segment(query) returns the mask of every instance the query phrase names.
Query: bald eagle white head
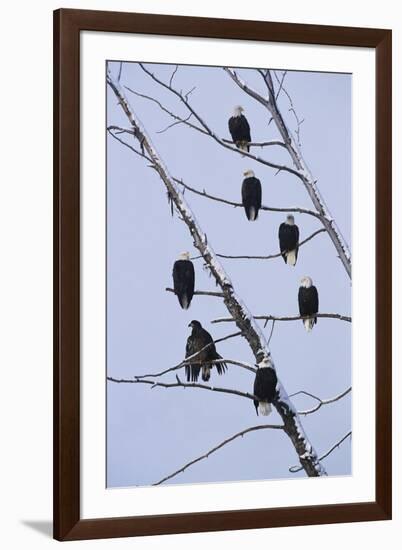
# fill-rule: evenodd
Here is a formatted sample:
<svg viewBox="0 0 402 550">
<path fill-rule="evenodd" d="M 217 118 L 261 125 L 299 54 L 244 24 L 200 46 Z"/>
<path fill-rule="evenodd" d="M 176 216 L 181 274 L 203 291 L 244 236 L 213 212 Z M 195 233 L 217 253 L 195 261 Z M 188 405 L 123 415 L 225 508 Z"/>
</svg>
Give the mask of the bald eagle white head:
<svg viewBox="0 0 402 550">
<path fill-rule="evenodd" d="M 257 415 L 268 416 L 272 411 L 271 403 L 272 403 L 276 396 L 277 376 L 271 360 L 269 357 L 265 357 L 258 363 L 258 367 L 255 378 L 253 392 L 255 396 L 254 403 Z"/>
<path fill-rule="evenodd" d="M 233 112 L 233 116 L 238 117 L 244 112 L 244 108 L 242 106 L 238 105 L 234 107 Z"/>
<path fill-rule="evenodd" d="M 195 272 L 193 264 L 190 258 L 189 252 L 184 252 L 179 255 L 178 259 L 174 262 L 172 275 L 173 277 L 174 291 L 178 298 L 180 305 L 183 309 L 188 309 L 191 303 L 194 294 L 195 280 Z"/>
<path fill-rule="evenodd" d="M 305 276 L 301 279 L 301 284 L 298 295 L 299 308 L 300 316 L 303 317 L 303 324 L 307 332 L 310 332 L 315 324 L 317 323 L 317 319 L 316 315 L 319 310 L 319 300 L 317 288 L 313 284 L 312 278 Z"/>
<path fill-rule="evenodd" d="M 301 280 L 301 286 L 304 288 L 309 288 L 313 285 L 313 281 L 312 281 L 311 277 L 307 276 L 303 276 Z"/>
<path fill-rule="evenodd" d="M 288 225 L 294 225 L 295 221 L 295 219 L 293 215 L 287 215 L 286 222 L 284 222 Z"/>
<path fill-rule="evenodd" d="M 247 170 L 243 172 L 244 177 L 254 177 L 255 175 L 254 171 L 250 169 Z"/>
<path fill-rule="evenodd" d="M 234 107 L 233 114 L 228 121 L 228 125 L 229 129 L 233 142 L 236 146 L 238 148 L 243 151 L 249 152 L 249 144 L 251 140 L 250 126 L 246 118 L 243 114 L 244 110 L 242 106 L 239 105 Z"/>
</svg>

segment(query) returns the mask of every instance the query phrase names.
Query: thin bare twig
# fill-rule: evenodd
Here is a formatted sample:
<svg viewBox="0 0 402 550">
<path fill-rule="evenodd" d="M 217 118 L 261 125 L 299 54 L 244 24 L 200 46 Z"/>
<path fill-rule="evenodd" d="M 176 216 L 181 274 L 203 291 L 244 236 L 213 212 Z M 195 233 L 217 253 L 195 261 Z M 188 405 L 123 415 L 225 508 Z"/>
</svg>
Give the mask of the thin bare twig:
<svg viewBox="0 0 402 550">
<path fill-rule="evenodd" d="M 171 86 L 175 75 L 177 71 L 179 66 L 177 65 L 176 65 L 174 70 L 173 70 L 172 74 L 170 78 L 169 85 Z"/>
<path fill-rule="evenodd" d="M 275 322 L 277 321 L 273 320 L 272 323 L 272 325 L 270 335 L 268 340 L 268 344 L 270 344 L 273 334 L 274 330 Z"/>
<path fill-rule="evenodd" d="M 122 73 L 123 63 L 124 62 L 120 62 L 118 77 L 118 82 L 120 82 Z"/>
<path fill-rule="evenodd" d="M 326 399 L 322 399 L 315 395 L 308 392 L 304 390 L 301 390 L 295 393 L 290 395 L 290 397 L 294 397 L 298 395 L 305 395 L 310 397 L 318 401 L 317 405 L 313 408 L 302 411 L 298 411 L 298 414 L 306 416 L 307 415 L 312 414 L 319 410 L 322 406 L 330 404 L 340 400 L 351 392 L 352 388 L 351 386 L 339 394 L 334 397 Z"/>
<path fill-rule="evenodd" d="M 202 460 L 208 458 L 212 454 L 220 449 L 227 444 L 240 437 L 242 437 L 248 433 L 259 430 L 272 429 L 279 430 L 283 430 L 283 426 L 279 425 L 271 424 L 264 424 L 251 427 L 241 431 L 226 439 L 211 449 L 206 453 L 189 462 L 171 474 L 163 478 L 159 481 L 153 484 L 155 486 L 159 485 L 183 472 L 190 467 L 196 463 Z"/>
<path fill-rule="evenodd" d="M 257 315 L 253 318 L 257 320 L 287 321 L 293 321 L 309 319 L 313 317 L 322 318 L 331 318 L 340 320 L 352 323 L 352 317 L 333 313 L 317 313 L 312 316 L 283 316 L 261 315 Z M 220 318 L 211 321 L 211 323 L 235 322 L 234 318 Z"/>
<path fill-rule="evenodd" d="M 352 431 L 350 431 L 344 436 L 336 443 L 325 453 L 319 457 L 320 461 L 324 459 L 330 455 L 336 448 L 339 448 L 342 443 L 347 439 L 352 436 Z M 298 466 L 293 466 L 289 468 L 289 472 L 294 473 L 298 472 L 302 470 L 302 467 Z"/>
<path fill-rule="evenodd" d="M 277 100 L 281 92 L 283 85 L 283 83 L 287 74 L 287 71 L 283 71 L 282 77 L 280 83 L 279 82 L 279 87 L 275 97 L 276 101 Z"/>
<path fill-rule="evenodd" d="M 300 120 L 298 116 L 294 106 L 293 101 L 290 95 L 287 91 L 283 86 L 284 74 L 285 76 L 287 71 L 285 71 L 281 81 L 280 80 L 276 73 L 276 71 L 273 71 L 275 77 L 277 81 L 280 85 L 280 90 L 283 90 L 289 101 L 290 106 L 289 111 L 293 114 L 296 121 L 296 125 L 295 133 L 297 137 L 297 142 L 300 148 L 301 144 L 300 135 L 300 128 L 302 124 L 304 121 L 304 119 Z M 277 93 L 276 99 L 278 98 L 279 92 Z"/>
</svg>

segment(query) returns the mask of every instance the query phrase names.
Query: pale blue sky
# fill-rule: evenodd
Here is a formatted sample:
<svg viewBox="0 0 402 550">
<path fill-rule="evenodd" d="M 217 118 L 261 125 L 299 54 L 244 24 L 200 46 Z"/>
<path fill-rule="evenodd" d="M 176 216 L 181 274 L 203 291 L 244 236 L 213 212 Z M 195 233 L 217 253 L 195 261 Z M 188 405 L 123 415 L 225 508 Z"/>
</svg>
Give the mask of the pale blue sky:
<svg viewBox="0 0 402 550">
<path fill-rule="evenodd" d="M 228 315 L 221 299 L 195 296 L 189 311 L 182 311 L 175 296 L 164 289 L 172 284 L 171 270 L 175 258 L 186 249 L 195 254 L 186 224 L 170 214 L 164 185 L 146 162 L 109 136 L 107 140 L 107 374 L 122 378 L 165 369 L 183 360 L 189 321 L 198 318 L 215 339 L 234 331 L 234 325 L 209 323 L 214 318 Z M 240 430 L 268 420 L 257 416 L 251 400 L 192 389 L 162 389 L 139 385 L 107 383 L 107 486 L 150 485 Z M 289 72 L 284 83 L 302 120 L 301 129 L 302 152 L 347 242 L 351 244 L 351 75 L 323 73 Z M 313 208 L 308 195 L 298 179 L 284 171 L 275 176 L 274 170 L 222 148 L 209 138 L 181 125 L 159 134 L 172 120 L 146 99 L 128 95 L 131 102 L 171 173 L 194 187 L 239 202 L 244 169 L 252 168 L 263 185 L 263 203 L 270 206 L 298 206 Z M 321 312 L 351 313 L 351 289 L 348 277 L 327 234 L 321 234 L 301 248 L 295 269 L 285 265 L 281 258 L 267 261 L 221 260 L 237 290 L 254 314 L 292 315 L 298 313 L 297 294 L 301 276 L 310 275 L 319 290 Z M 351 384 L 351 324 L 336 320 L 320 319 L 310 335 L 306 333 L 300 321 L 276 323 L 271 345 L 277 373 L 289 394 L 303 389 L 324 398 L 333 397 Z M 242 437 L 175 478 L 169 483 L 194 483 L 304 477 L 304 472 L 290 474 L 287 469 L 298 461 L 289 439 L 282 432 L 265 430 Z M 182 66 L 174 78 L 175 87 L 187 91 L 196 85 L 190 101 L 220 137 L 230 138 L 226 124 L 234 106 L 241 104 L 249 121 L 253 140 L 262 141 L 279 138 L 274 124 L 269 124 L 266 110 L 239 89 L 221 68 Z M 262 212 L 257 222 L 248 222 L 243 211 L 186 192 L 186 197 L 216 252 L 231 254 L 270 254 L 278 251 L 278 227 L 287 214 Z M 351 425 L 351 395 L 301 420 L 319 455 L 348 432 Z M 135 63 L 124 63 L 122 83 L 154 97 L 184 116 L 188 114 L 179 102 L 151 80 Z M 254 374 L 232 366 L 222 378 L 213 373 L 211 384 L 252 392 Z M 343 475 L 351 473 L 351 442 L 347 441 L 324 461 L 329 475 Z M 246 342 L 239 337 L 217 345 L 223 356 L 253 363 L 254 359 Z M 109 88 L 107 124 L 129 125 Z M 197 290 L 215 290 L 214 283 L 198 259 L 195 263 Z M 321 225 L 309 215 L 295 215 L 302 240 Z M 290 162 L 285 151 L 277 147 L 265 148 L 260 154 L 276 162 Z M 262 80 L 253 70 L 239 70 L 243 78 L 264 93 Z M 292 130 L 295 122 L 285 95 L 281 93 L 279 105 Z M 172 66 L 152 65 L 152 71 L 168 82 Z M 295 397 L 298 410 L 315 405 L 311 398 Z M 281 422 L 275 410 L 268 421 Z M 118 63 L 111 63 L 112 72 L 118 71 Z M 270 323 L 264 330 L 268 337 L 271 329 Z M 172 372 L 166 379 L 175 379 Z"/>
</svg>

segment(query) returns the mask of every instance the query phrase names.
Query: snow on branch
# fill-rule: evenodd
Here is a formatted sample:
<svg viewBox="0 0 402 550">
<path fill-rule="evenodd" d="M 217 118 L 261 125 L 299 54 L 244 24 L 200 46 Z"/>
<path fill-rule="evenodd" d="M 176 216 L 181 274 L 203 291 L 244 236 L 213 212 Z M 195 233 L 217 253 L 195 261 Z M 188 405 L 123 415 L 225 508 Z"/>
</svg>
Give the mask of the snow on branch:
<svg viewBox="0 0 402 550">
<path fill-rule="evenodd" d="M 274 321 L 292 321 L 303 320 L 311 318 L 310 316 L 301 316 L 297 315 L 293 316 L 282 316 L 262 315 L 258 315 L 253 318 L 257 320 Z M 311 317 L 324 318 L 329 318 L 336 319 L 352 323 L 352 317 L 333 313 L 316 313 Z M 235 322 L 235 318 L 217 318 L 219 319 L 212 320 L 211 323 Z"/>
<path fill-rule="evenodd" d="M 331 398 L 326 399 L 322 399 L 315 395 L 304 390 L 301 390 L 295 393 L 290 395 L 290 397 L 294 397 L 298 395 L 305 395 L 310 397 L 314 399 L 318 402 L 316 406 L 310 409 L 299 411 L 298 410 L 298 414 L 305 416 L 314 413 L 319 410 L 322 406 L 330 404 L 340 400 L 351 392 L 352 388 L 351 386 L 339 394 Z"/>
<path fill-rule="evenodd" d="M 266 340 L 261 329 L 244 303 L 236 293 L 233 284 L 213 250 L 210 243 L 186 201 L 178 185 L 171 176 L 166 166 L 158 154 L 149 137 L 129 103 L 122 87 L 113 77 L 108 70 L 107 82 L 117 98 L 122 109 L 133 128 L 134 136 L 138 141 L 141 148 L 152 161 L 151 166 L 159 175 L 166 188 L 170 198 L 176 207 L 193 238 L 194 245 L 203 257 L 212 275 L 224 294 L 224 303 L 243 336 L 247 341 L 258 363 L 265 359 L 271 364 L 271 368 L 276 369 Z M 277 395 L 273 404 L 281 417 L 284 424 L 284 431 L 289 437 L 299 457 L 301 466 L 309 476 L 319 476 L 326 475 L 325 469 L 321 465 L 317 455 L 304 430 L 301 421 L 282 384 L 278 378 L 277 387 Z M 202 385 L 189 384 L 193 387 L 199 387 L 214 391 L 229 392 L 229 390 L 206 387 Z M 153 381 L 141 380 L 136 380 L 132 383 L 148 383 Z M 230 392 L 240 395 L 236 390 Z M 179 381 L 176 385 L 185 385 Z M 186 97 L 181 99 L 187 103 Z M 224 143 L 227 148 L 232 147 Z M 213 137 L 219 142 L 219 138 Z"/>
<path fill-rule="evenodd" d="M 270 429 L 277 430 L 283 430 L 283 426 L 279 425 L 271 424 L 264 424 L 251 427 L 241 431 L 226 439 L 214 447 L 204 454 L 191 461 L 187 463 L 177 470 L 171 474 L 163 478 L 159 481 L 153 484 L 155 486 L 160 485 L 165 482 L 182 473 L 187 469 L 198 462 L 209 457 L 209 456 L 237 438 L 242 437 L 248 433 L 255 431 L 262 430 Z"/>
<path fill-rule="evenodd" d="M 268 93 L 268 99 L 264 97 L 242 80 L 234 69 L 226 67 L 222 68 L 236 84 L 240 88 L 251 97 L 252 97 L 267 109 L 275 123 L 296 169 L 295 171 L 308 193 L 317 212 L 322 216 L 321 220 L 329 235 L 335 247 L 339 257 L 350 279 L 351 277 L 351 256 L 349 248 L 340 230 L 337 226 L 317 186 L 317 182 L 313 177 L 301 153 L 299 145 L 293 137 L 278 107 L 273 90 L 272 76 L 269 70 L 263 71 L 258 71 L 262 76 L 266 84 Z"/>
<path fill-rule="evenodd" d="M 352 436 L 352 431 L 350 431 L 333 445 L 329 450 L 319 457 L 319 461 L 323 460 L 331 454 L 335 449 L 339 448 L 342 443 L 347 439 Z M 295 473 L 300 471 L 303 469 L 299 466 L 293 466 L 289 468 L 290 473 Z"/>
</svg>

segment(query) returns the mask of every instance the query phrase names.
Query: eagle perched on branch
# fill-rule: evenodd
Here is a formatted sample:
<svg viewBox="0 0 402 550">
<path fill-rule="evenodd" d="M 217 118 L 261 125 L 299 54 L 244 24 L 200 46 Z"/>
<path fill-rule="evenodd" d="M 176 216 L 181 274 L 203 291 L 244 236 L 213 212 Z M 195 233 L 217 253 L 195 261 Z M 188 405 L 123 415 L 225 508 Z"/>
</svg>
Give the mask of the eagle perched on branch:
<svg viewBox="0 0 402 550">
<path fill-rule="evenodd" d="M 236 106 L 234 109 L 233 116 L 230 117 L 228 123 L 230 133 L 233 141 L 238 149 L 249 152 L 249 144 L 251 141 L 250 127 L 247 118 L 242 114 L 244 110 L 242 106 Z"/>
<path fill-rule="evenodd" d="M 219 375 L 223 374 L 226 370 L 227 366 L 225 362 L 219 362 L 211 364 L 210 362 L 223 358 L 217 353 L 214 342 L 209 332 L 204 329 L 199 321 L 194 320 L 188 326 L 193 329 L 187 340 L 186 351 L 186 358 L 192 356 L 197 353 L 197 356 L 193 359 L 194 363 L 185 366 L 187 381 L 196 382 L 199 377 L 200 370 L 202 370 L 202 380 L 207 381 L 210 379 L 211 369 L 215 365 Z"/>
</svg>

